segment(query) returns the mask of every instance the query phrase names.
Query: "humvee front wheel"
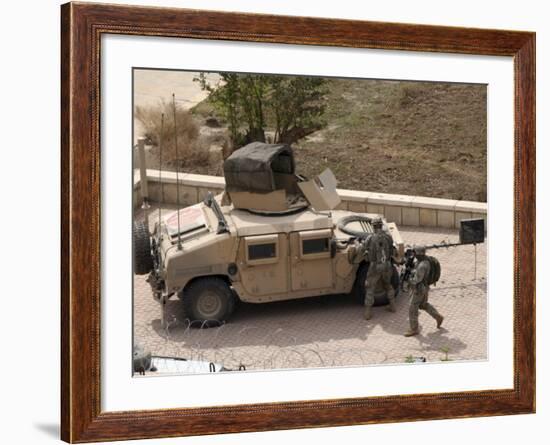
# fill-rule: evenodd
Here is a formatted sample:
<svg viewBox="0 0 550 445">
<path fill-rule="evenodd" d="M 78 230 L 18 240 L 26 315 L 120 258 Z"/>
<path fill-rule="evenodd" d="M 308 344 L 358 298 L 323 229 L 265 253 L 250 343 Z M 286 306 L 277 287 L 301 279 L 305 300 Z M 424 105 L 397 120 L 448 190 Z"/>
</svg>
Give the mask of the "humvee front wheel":
<svg viewBox="0 0 550 445">
<path fill-rule="evenodd" d="M 227 320 L 232 313 L 235 305 L 235 298 L 231 289 L 227 283 L 222 279 L 214 277 L 198 279 L 194 281 L 185 288 L 180 296 L 184 307 L 184 311 L 187 317 L 193 322 L 199 321 L 202 326 L 215 326 Z"/>
</svg>

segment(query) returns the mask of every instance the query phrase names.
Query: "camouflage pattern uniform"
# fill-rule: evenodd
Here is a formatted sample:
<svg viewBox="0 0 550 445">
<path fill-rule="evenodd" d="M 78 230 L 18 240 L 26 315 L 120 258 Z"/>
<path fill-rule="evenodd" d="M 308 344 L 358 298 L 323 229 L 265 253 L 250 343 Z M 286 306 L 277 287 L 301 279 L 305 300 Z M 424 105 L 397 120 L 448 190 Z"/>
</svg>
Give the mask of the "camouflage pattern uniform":
<svg viewBox="0 0 550 445">
<path fill-rule="evenodd" d="M 410 286 L 410 294 L 409 319 L 410 327 L 409 331 L 405 333 L 405 337 L 419 334 L 419 325 L 418 321 L 419 309 L 426 311 L 432 317 L 436 320 L 438 329 L 440 328 L 444 317 L 428 302 L 429 286 L 426 281 L 430 272 L 430 264 L 425 255 L 425 249 L 422 245 L 415 248 L 416 257 L 418 261 L 412 274 L 409 280 Z"/>
<path fill-rule="evenodd" d="M 366 241 L 365 247 L 367 252 L 367 257 L 369 261 L 369 267 L 367 273 L 365 285 L 366 286 L 365 307 L 364 316 L 367 320 L 371 318 L 371 309 L 374 303 L 374 294 L 377 284 L 381 280 L 386 291 L 389 302 L 388 310 L 395 313 L 395 292 L 391 282 L 393 270 L 391 259 L 393 252 L 393 238 L 382 230 L 382 221 L 379 217 L 372 221 L 374 232 Z"/>
</svg>

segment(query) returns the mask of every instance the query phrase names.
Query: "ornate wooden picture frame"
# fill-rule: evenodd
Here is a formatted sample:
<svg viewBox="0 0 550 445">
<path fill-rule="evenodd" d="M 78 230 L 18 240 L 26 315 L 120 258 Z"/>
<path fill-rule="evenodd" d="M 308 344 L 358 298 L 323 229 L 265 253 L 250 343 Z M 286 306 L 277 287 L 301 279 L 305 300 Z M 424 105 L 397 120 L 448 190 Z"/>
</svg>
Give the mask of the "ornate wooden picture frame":
<svg viewBox="0 0 550 445">
<path fill-rule="evenodd" d="M 535 412 L 535 33 L 526 32 L 443 27 L 327 19 L 95 4 L 67 3 L 61 9 L 62 46 L 61 131 L 62 157 L 61 163 L 62 241 L 61 311 L 62 317 L 61 436 L 67 442 L 84 442 L 345 425 L 418 420 L 531 413 Z M 101 36 L 105 34 L 116 34 L 363 48 L 503 56 L 513 56 L 515 75 L 515 129 L 514 218 L 514 381 L 513 389 L 289 402 L 123 412 L 101 412 L 100 373 L 101 338 L 100 323 L 100 186 L 101 182 L 100 167 L 100 80 Z"/>
</svg>

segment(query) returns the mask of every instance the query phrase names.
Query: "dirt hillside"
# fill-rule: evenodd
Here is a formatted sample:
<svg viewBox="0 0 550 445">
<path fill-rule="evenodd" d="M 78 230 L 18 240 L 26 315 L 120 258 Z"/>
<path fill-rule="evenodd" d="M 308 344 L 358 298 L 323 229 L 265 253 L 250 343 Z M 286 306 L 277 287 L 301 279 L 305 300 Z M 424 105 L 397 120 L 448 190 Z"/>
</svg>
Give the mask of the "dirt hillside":
<svg viewBox="0 0 550 445">
<path fill-rule="evenodd" d="M 486 85 L 370 80 L 330 79 L 328 88 L 327 106 L 325 116 L 327 124 L 325 128 L 301 140 L 294 145 L 298 172 L 310 178 L 328 166 L 333 170 L 341 188 L 478 201 L 486 201 L 486 140 Z M 198 119 L 216 113 L 206 100 L 192 110 Z M 202 173 L 209 173 L 208 169 L 200 169 Z"/>
</svg>

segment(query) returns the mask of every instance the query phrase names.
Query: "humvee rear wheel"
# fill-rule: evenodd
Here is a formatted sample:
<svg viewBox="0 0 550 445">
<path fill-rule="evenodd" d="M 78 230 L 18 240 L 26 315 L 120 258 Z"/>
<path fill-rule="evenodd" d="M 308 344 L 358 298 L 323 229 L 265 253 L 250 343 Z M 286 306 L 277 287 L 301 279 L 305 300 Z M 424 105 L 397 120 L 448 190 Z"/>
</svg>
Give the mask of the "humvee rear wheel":
<svg viewBox="0 0 550 445">
<path fill-rule="evenodd" d="M 233 311 L 235 303 L 235 299 L 230 287 L 225 281 L 219 278 L 211 277 L 213 278 L 202 278 L 193 282 L 185 289 L 180 297 L 181 298 L 186 316 L 193 322 L 197 321 L 204 325 L 209 327 L 218 325 L 228 319 Z"/>
<path fill-rule="evenodd" d="M 356 275 L 356 279 L 351 294 L 353 299 L 360 304 L 364 304 L 366 293 L 365 282 L 369 265 L 363 262 L 359 268 Z M 374 306 L 380 306 L 387 305 L 389 302 L 385 291 L 382 287 L 380 290 L 375 290 Z M 399 273 L 396 267 L 392 265 L 392 272 L 391 283 L 397 298 L 399 286 Z"/>
<path fill-rule="evenodd" d="M 134 272 L 138 275 L 143 275 L 149 273 L 153 268 L 153 258 L 151 252 L 151 244 L 149 231 L 144 221 L 135 221 L 133 227 L 134 257 Z"/>
</svg>

